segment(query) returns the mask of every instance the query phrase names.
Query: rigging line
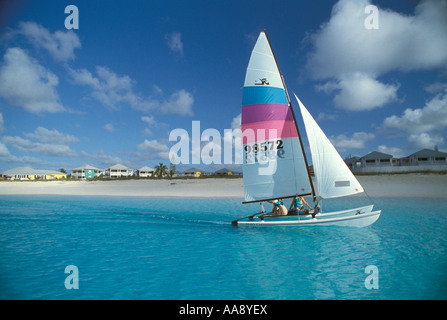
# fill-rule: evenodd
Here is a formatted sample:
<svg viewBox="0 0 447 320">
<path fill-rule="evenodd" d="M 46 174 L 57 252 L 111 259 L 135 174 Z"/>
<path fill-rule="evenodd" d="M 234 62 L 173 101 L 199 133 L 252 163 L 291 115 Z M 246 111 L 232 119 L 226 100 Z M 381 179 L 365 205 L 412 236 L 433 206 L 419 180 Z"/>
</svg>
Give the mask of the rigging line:
<svg viewBox="0 0 447 320">
<path fill-rule="evenodd" d="M 363 190 L 368 199 L 371 204 L 375 205 L 374 201 L 373 201 L 367 192 L 365 188 L 363 188 Z"/>
</svg>

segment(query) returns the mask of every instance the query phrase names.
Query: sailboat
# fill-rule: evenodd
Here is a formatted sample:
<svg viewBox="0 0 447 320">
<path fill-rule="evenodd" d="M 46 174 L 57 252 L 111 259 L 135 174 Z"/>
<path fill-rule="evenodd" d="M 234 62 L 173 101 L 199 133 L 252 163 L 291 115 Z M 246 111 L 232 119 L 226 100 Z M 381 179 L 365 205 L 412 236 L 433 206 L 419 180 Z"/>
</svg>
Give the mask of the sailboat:
<svg viewBox="0 0 447 320">
<path fill-rule="evenodd" d="M 241 126 L 243 151 L 243 163 L 244 203 L 260 202 L 262 211 L 233 221 L 233 226 L 248 225 L 304 226 L 328 225 L 362 227 L 372 224 L 380 217 L 381 210 L 373 210 L 374 205 L 329 212 L 323 212 L 321 205 L 322 200 L 350 196 L 364 192 L 363 188 L 302 102 L 295 96 L 301 112 L 310 147 L 316 183 L 315 188 L 309 169 L 305 152 L 288 92 L 265 30 L 260 33 L 251 55 L 247 69 L 243 91 Z M 274 215 L 264 209 L 263 202 L 267 201 L 310 196 L 316 205 L 308 214 L 288 215 Z"/>
</svg>

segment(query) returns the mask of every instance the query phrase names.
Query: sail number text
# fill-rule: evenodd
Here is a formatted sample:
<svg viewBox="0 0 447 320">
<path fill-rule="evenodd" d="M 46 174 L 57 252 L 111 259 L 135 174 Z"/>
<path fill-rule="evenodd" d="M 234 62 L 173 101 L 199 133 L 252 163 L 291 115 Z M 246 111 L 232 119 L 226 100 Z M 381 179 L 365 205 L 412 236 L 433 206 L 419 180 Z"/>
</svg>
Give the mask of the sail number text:
<svg viewBox="0 0 447 320">
<path fill-rule="evenodd" d="M 256 143 L 249 145 L 248 144 L 244 146 L 245 156 L 246 163 L 255 163 L 259 162 L 264 163 L 269 160 L 273 160 L 277 157 L 284 158 L 285 151 L 282 140 L 278 139 L 279 140 L 273 140 L 265 141 L 260 143 Z"/>
</svg>

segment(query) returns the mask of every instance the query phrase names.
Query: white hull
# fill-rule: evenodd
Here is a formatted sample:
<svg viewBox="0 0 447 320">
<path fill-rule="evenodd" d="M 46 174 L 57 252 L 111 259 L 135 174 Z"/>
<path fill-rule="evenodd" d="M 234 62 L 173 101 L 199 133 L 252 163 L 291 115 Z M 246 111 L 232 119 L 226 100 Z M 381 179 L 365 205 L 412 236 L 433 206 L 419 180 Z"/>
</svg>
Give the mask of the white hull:
<svg viewBox="0 0 447 320">
<path fill-rule="evenodd" d="M 359 227 L 364 227 L 372 224 L 377 221 L 380 216 L 381 212 L 380 210 L 376 211 L 372 211 L 372 206 L 365 207 L 333 212 L 316 214 L 314 219 L 311 215 L 279 216 L 262 216 L 249 219 L 249 218 L 237 221 L 237 225 L 261 225 L 268 226 L 266 225 L 279 226 L 336 226 Z"/>
</svg>

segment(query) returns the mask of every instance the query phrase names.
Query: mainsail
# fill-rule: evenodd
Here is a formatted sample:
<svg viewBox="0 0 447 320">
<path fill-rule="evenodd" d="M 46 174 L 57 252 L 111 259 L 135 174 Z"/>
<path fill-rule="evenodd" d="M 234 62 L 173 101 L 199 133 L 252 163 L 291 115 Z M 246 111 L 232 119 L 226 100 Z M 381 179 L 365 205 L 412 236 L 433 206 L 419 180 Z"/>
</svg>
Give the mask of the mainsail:
<svg viewBox="0 0 447 320">
<path fill-rule="evenodd" d="M 317 184 L 318 194 L 321 198 L 332 198 L 345 196 L 363 192 L 364 190 L 335 148 L 297 96 L 295 95 L 299 105 L 305 126 L 306 131 L 309 142 L 312 158 L 313 166 Z"/>
<path fill-rule="evenodd" d="M 309 195 L 313 193 L 313 189 L 294 116 L 284 82 L 266 34 L 263 30 L 259 36 L 251 55 L 247 69 L 243 92 L 242 115 L 241 125 L 243 150 L 243 173 L 245 202 L 258 201 L 289 197 L 297 195 Z"/>
</svg>

